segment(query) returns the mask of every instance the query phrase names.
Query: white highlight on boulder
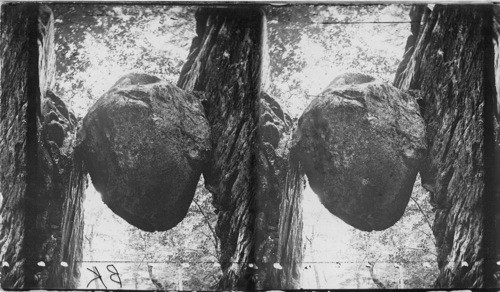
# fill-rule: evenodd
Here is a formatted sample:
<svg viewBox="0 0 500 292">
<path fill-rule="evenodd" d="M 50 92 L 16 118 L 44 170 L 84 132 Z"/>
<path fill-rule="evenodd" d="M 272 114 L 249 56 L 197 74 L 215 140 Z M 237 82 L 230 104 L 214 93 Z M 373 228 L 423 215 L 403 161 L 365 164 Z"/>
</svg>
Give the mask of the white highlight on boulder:
<svg viewBox="0 0 500 292">
<path fill-rule="evenodd" d="M 253 268 L 254 268 L 254 264 L 253 263 L 249 263 L 248 266 L 248 267 Z"/>
<path fill-rule="evenodd" d="M 500 261 L 497 261 L 496 263 L 499 267 L 500 265 Z"/>
<path fill-rule="evenodd" d="M 60 264 L 62 267 L 68 267 L 69 266 L 67 262 L 62 261 Z"/>
<path fill-rule="evenodd" d="M 190 264 L 188 263 L 182 263 L 182 265 L 180 265 L 184 268 L 186 268 L 190 267 Z"/>
<path fill-rule="evenodd" d="M 279 264 L 281 263 L 274 263 L 273 266 L 275 269 L 281 270 L 284 268 Z"/>
<path fill-rule="evenodd" d="M 423 262 L 422 266 L 423 264 L 423 267 L 427 268 L 431 268 L 431 264 L 428 262 Z"/>
<path fill-rule="evenodd" d="M 8 262 L 4 261 L 2 263 L 2 267 L 4 267 L 5 268 L 10 266 Z"/>
<path fill-rule="evenodd" d="M 213 267 L 220 267 L 220 263 L 216 262 L 214 262 L 213 265 Z"/>
<path fill-rule="evenodd" d="M 466 261 L 462 261 L 461 263 L 461 267 L 468 267 L 469 265 Z"/>
<path fill-rule="evenodd" d="M 41 261 L 40 261 L 36 264 L 41 267 L 46 267 L 46 266 L 45 262 Z"/>
</svg>

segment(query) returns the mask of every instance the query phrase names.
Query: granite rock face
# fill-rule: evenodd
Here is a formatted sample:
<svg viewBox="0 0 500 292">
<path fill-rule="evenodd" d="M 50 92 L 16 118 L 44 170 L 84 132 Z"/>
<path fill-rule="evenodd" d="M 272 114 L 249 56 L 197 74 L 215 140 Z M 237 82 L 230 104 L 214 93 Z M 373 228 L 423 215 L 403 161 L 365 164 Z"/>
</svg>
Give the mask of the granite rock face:
<svg viewBox="0 0 500 292">
<path fill-rule="evenodd" d="M 303 175 L 298 168 L 294 168 L 290 161 L 289 150 L 292 121 L 288 114 L 283 111 L 278 103 L 270 96 L 262 91 L 259 102 L 258 144 L 257 151 L 258 157 L 256 166 L 257 170 L 255 202 L 254 209 L 258 214 L 254 225 L 256 230 L 254 243 L 256 248 L 255 261 L 259 268 L 254 277 L 263 288 L 297 289 L 300 285 L 300 262 L 302 258 L 302 205 Z M 274 269 L 273 263 L 281 263 L 283 270 Z"/>
<path fill-rule="evenodd" d="M 45 97 L 41 99 L 41 111 L 42 115 L 38 123 L 39 142 L 38 147 L 38 165 L 37 170 L 32 177 L 35 189 L 30 200 L 30 214 L 35 215 L 31 224 L 37 226 L 31 230 L 36 230 L 29 238 L 30 242 L 38 244 L 28 244 L 30 250 L 36 254 L 36 258 L 45 262 L 47 267 L 34 269 L 38 288 L 75 288 L 79 279 L 79 267 L 82 256 L 83 222 L 83 207 L 84 192 L 87 186 L 86 171 L 81 161 L 76 156 L 74 150 L 77 121 L 74 115 L 59 97 L 50 91 L 46 91 Z M 61 260 L 68 264 L 68 268 L 64 268 L 60 264 Z"/>
<path fill-rule="evenodd" d="M 212 147 L 210 167 L 203 173 L 206 187 L 213 194 L 213 203 L 218 213 L 216 232 L 221 244 L 220 262 L 223 275 L 218 286 L 220 290 L 299 289 L 299 265 L 302 259 L 302 214 L 300 204 L 301 200 L 302 174 L 293 175 L 289 173 L 288 141 L 290 121 L 275 101 L 263 91 L 267 51 L 265 29 L 266 19 L 262 11 L 253 7 L 203 8 L 196 12 L 197 35 L 193 40 L 189 56 L 182 70 L 178 85 L 186 90 L 203 92 L 203 102 L 212 132 Z M 283 265 L 281 270 L 274 268 L 276 261 Z M 243 263 L 255 263 L 258 268 L 253 267 Z"/>
<path fill-rule="evenodd" d="M 500 267 L 496 263 L 500 258 L 500 204 L 500 181 L 498 177 L 500 170 L 500 124 L 498 118 L 498 93 L 495 89 L 498 84 L 498 73 L 495 69 L 498 63 L 498 21 L 494 11 L 499 8 L 494 5 L 436 5 L 432 7 L 415 7 L 410 15 L 415 26 L 412 30 L 413 44 L 409 43 L 401 66 L 395 79 L 395 85 L 404 90 L 420 90 L 422 102 L 422 113 L 427 129 L 428 159 L 421 169 L 422 184 L 430 191 L 431 201 L 436 210 L 433 227 L 436 243 L 439 274 L 435 284 L 435 288 L 473 288 L 500 287 Z"/>
<path fill-rule="evenodd" d="M 73 147 L 76 119 L 60 98 L 50 91 L 54 75 L 54 19 L 51 11 L 47 6 L 32 3 L 28 4 L 7 4 L 2 6 L 2 32 L 0 45 L 1 57 L 0 157 L 0 192 L 3 198 L 0 208 L 0 259 L 9 265 L 2 267 L 0 281 L 3 289 L 76 289 L 79 277 L 79 266 L 82 254 L 83 220 L 82 208 L 83 194 L 86 184 L 86 175 L 83 165 L 75 158 Z M 37 261 L 44 261 L 45 267 L 38 266 Z M 68 263 L 67 267 L 60 266 L 61 261 Z"/>
<path fill-rule="evenodd" d="M 256 231 L 253 227 L 257 213 L 254 207 L 255 186 L 254 181 L 256 172 L 254 167 L 256 158 L 253 148 L 257 142 L 258 104 L 260 86 L 261 60 L 262 14 L 256 9 L 218 9 L 209 8 L 198 10 L 196 14 L 196 27 L 197 35 L 193 40 L 189 56 L 182 70 L 178 85 L 188 91 L 202 91 L 205 97 L 204 105 L 212 132 L 212 148 L 210 169 L 203 173 L 206 187 L 213 195 L 213 204 L 219 214 L 215 230 L 220 240 L 221 254 L 219 260 L 223 274 L 217 288 L 221 290 L 253 290 L 262 283 L 262 279 L 256 281 L 254 274 L 260 271 L 241 263 L 254 262 L 255 250 L 254 240 Z"/>
<path fill-rule="evenodd" d="M 102 195 L 103 200 L 111 210 L 133 225 L 146 231 L 167 230 L 178 224 L 185 216 L 192 199 L 209 150 L 209 138 L 210 130 L 201 104 L 195 96 L 187 93 L 168 82 L 161 82 L 157 78 L 142 74 L 133 74 L 121 78 L 117 84 L 99 99 L 86 115 L 79 136 L 79 143 L 94 186 Z"/>
<path fill-rule="evenodd" d="M 356 228 L 367 231 L 385 229 L 393 225 L 403 214 L 411 194 L 416 176 L 425 153 L 425 128 L 414 96 L 404 92 L 388 84 L 375 81 L 371 78 L 335 78 L 343 82 L 334 82 L 306 108 L 299 120 L 293 143 L 293 153 L 303 166 L 311 187 L 319 197 L 324 206 L 332 213 Z M 346 84 L 345 79 L 351 79 L 352 84 Z"/>
</svg>

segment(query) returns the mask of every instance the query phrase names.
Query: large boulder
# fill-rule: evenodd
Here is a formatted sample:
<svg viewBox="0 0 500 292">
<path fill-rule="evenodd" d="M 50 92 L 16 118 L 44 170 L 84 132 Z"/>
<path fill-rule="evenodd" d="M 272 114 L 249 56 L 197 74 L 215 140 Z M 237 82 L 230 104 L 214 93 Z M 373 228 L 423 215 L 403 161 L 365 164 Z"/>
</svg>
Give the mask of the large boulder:
<svg viewBox="0 0 500 292">
<path fill-rule="evenodd" d="M 425 155 L 425 128 L 415 97 L 392 86 L 361 75 L 359 79 L 349 76 L 338 78 L 318 97 L 312 101 L 299 119 L 297 129 L 294 135 L 292 154 L 303 166 L 311 187 L 319 197 L 324 206 L 332 213 L 356 228 L 367 231 L 385 229 L 393 225 L 403 214 L 410 197 L 419 166 Z"/>
<path fill-rule="evenodd" d="M 101 193 L 103 201 L 117 214 L 133 225 L 146 231 L 167 230 L 178 224 L 185 216 L 192 201 L 200 175 L 205 164 L 209 149 L 209 126 L 200 101 L 194 96 L 167 82 L 162 82 L 158 78 L 143 74 L 131 74 L 122 78 L 105 94 L 96 103 L 84 118 L 83 125 L 78 137 L 86 165 L 96 189 Z"/>
</svg>

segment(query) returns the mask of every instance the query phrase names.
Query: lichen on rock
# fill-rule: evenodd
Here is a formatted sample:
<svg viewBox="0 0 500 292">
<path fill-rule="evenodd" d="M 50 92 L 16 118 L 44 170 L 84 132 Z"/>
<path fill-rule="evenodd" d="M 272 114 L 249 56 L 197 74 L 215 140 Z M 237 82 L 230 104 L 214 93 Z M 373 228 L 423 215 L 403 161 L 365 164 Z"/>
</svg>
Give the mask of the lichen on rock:
<svg viewBox="0 0 500 292">
<path fill-rule="evenodd" d="M 425 127 L 414 96 L 387 84 L 367 78 L 357 82 L 334 82 L 318 97 L 312 101 L 300 118 L 293 140 L 293 154 L 302 164 L 309 180 L 310 185 L 328 210 L 349 224 L 361 230 L 383 230 L 393 225 L 403 214 L 410 197 L 419 166 L 425 155 Z M 350 76 L 335 79 L 344 80 Z"/>
<path fill-rule="evenodd" d="M 124 77 L 96 102 L 85 117 L 78 139 L 84 154 L 84 158 L 95 187 L 101 194 L 104 202 L 117 214 L 133 225 L 146 231 L 167 230 L 178 224 L 185 216 L 192 201 L 209 149 L 209 138 L 210 130 L 201 104 L 196 97 L 169 83 L 144 74 L 132 74 Z"/>
</svg>

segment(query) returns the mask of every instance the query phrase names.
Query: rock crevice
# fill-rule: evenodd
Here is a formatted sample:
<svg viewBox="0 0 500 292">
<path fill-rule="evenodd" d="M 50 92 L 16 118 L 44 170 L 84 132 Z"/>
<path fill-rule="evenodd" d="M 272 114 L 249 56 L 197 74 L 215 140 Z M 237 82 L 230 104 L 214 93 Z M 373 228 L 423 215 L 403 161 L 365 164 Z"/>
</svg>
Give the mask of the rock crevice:
<svg viewBox="0 0 500 292">
<path fill-rule="evenodd" d="M 193 40 L 189 56 L 178 82 L 179 86 L 189 91 L 203 92 L 205 109 L 212 133 L 211 168 L 204 173 L 207 187 L 214 196 L 214 205 L 218 210 L 217 234 L 220 238 L 222 254 L 220 259 L 223 275 L 218 289 L 237 289 L 250 290 L 254 289 L 299 288 L 299 263 L 301 259 L 301 188 L 296 188 L 294 192 L 289 191 L 287 182 L 289 158 L 287 142 L 291 121 L 274 100 L 263 91 L 265 69 L 263 68 L 266 54 L 265 29 L 265 17 L 260 9 L 248 8 L 205 8 L 196 13 L 197 35 Z M 275 263 L 281 263 L 283 270 L 274 268 Z M 302 180 L 300 175 L 288 181 Z"/>
<path fill-rule="evenodd" d="M 2 224 L 0 228 L 0 259 L 10 265 L 2 268 L 1 283 L 2 288 L 9 289 L 60 288 L 76 288 L 78 280 L 78 266 L 81 259 L 81 239 L 83 232 L 83 223 L 81 204 L 72 204 L 74 198 L 83 198 L 83 192 L 86 186 L 86 173 L 83 166 L 75 161 L 75 155 L 73 150 L 76 119 L 60 99 L 50 91 L 54 75 L 54 33 L 52 12 L 47 6 L 33 4 L 8 4 L 2 6 L 1 76 L 0 153 L 1 178 L 0 191 L 3 197 L 0 213 Z M 63 251 L 64 246 L 74 246 L 69 254 Z M 61 260 L 69 263 L 68 268 L 60 267 Z M 43 260 L 45 268 L 36 264 Z M 79 182 L 75 186 L 74 179 Z M 67 205 L 73 205 L 68 210 Z"/>
<path fill-rule="evenodd" d="M 498 149 L 498 122 L 495 117 L 494 86 L 493 13 L 492 6 L 477 6 L 435 5 L 432 10 L 423 7 L 425 21 L 412 32 L 415 37 L 414 49 L 408 48 L 404 64 L 394 80 L 398 88 L 420 90 L 422 98 L 422 113 L 427 129 L 428 160 L 421 168 L 422 182 L 431 193 L 431 199 L 436 211 L 433 229 L 437 244 L 439 273 L 435 286 L 444 288 L 455 287 L 489 287 L 494 285 L 495 263 L 498 259 L 498 235 L 499 221 L 494 222 L 500 212 L 498 205 L 498 184 L 494 174 L 498 172 L 498 157 L 494 148 Z"/>
</svg>

